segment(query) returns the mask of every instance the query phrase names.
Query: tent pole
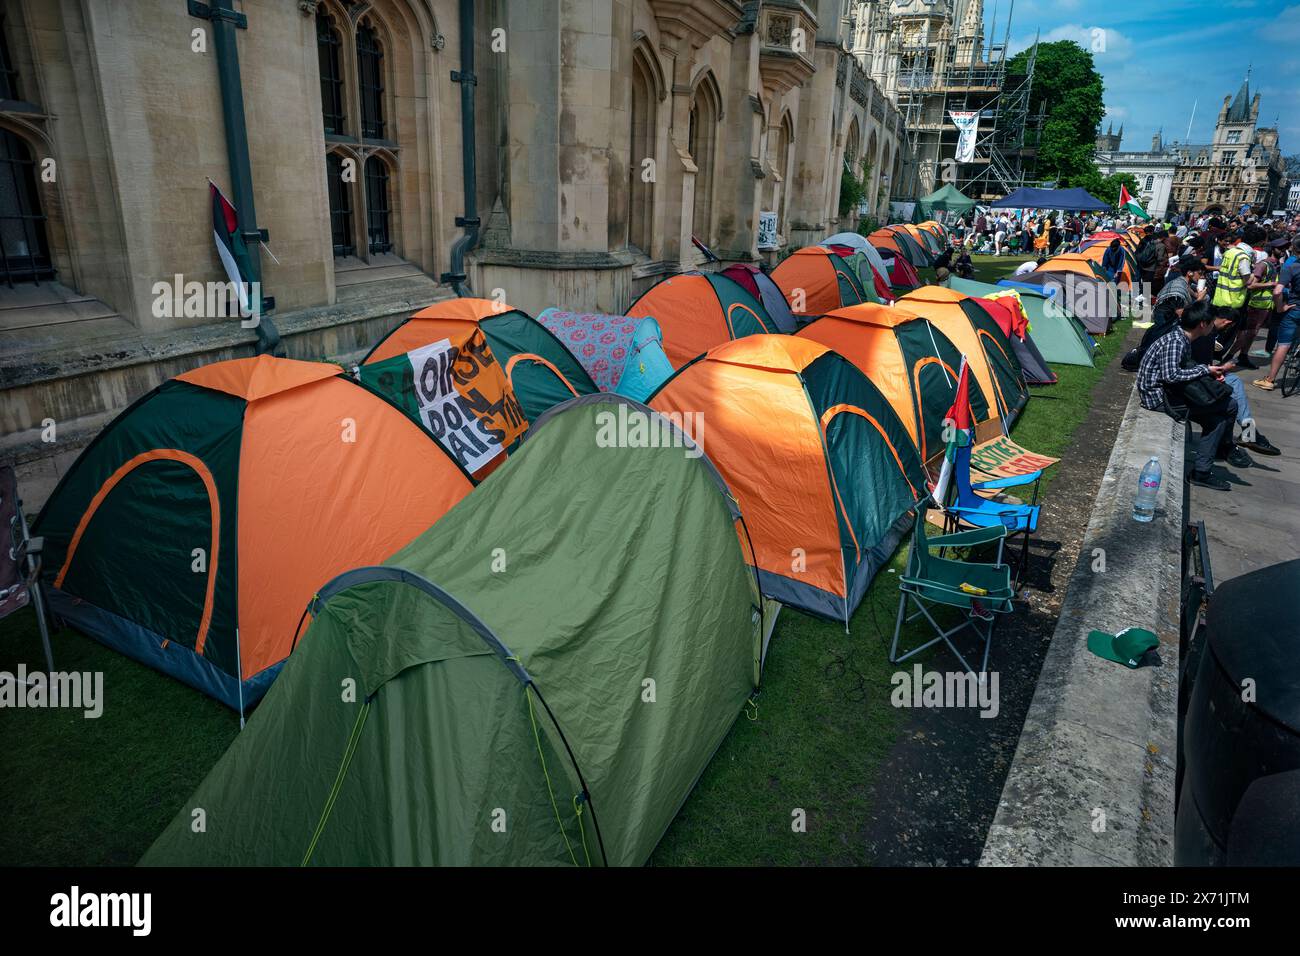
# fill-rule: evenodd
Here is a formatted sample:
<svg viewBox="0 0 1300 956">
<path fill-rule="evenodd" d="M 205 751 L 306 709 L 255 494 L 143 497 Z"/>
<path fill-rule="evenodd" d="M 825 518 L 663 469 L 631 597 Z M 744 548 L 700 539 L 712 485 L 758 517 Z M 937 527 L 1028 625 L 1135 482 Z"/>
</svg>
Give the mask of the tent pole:
<svg viewBox="0 0 1300 956">
<path fill-rule="evenodd" d="M 242 686 L 242 654 L 240 640 L 240 631 L 237 626 L 236 631 L 237 665 L 237 671 L 236 675 L 238 698 L 238 706 L 240 718 L 240 730 L 244 729 L 245 723 L 245 719 Z"/>
</svg>

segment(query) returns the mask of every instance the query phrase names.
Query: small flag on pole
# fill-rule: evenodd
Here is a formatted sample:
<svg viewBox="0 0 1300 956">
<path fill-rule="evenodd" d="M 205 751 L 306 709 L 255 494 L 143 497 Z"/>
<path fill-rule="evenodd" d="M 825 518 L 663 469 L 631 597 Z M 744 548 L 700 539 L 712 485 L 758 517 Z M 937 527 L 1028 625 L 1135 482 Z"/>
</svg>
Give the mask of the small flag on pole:
<svg viewBox="0 0 1300 956">
<path fill-rule="evenodd" d="M 946 446 L 944 458 L 939 475 L 932 489 L 932 494 L 935 505 L 943 508 L 955 465 L 958 449 L 970 445 L 973 437 L 973 424 L 969 395 L 969 372 L 966 357 L 963 353 L 958 379 L 957 391 L 952 405 L 945 416 L 944 427 Z"/>
<path fill-rule="evenodd" d="M 1151 216 L 1145 212 L 1137 201 L 1128 192 L 1125 186 L 1121 182 L 1120 189 L 1119 205 L 1122 210 L 1134 215 L 1145 221 L 1149 221 Z"/>
<path fill-rule="evenodd" d="M 218 254 L 228 277 L 235 289 L 239 300 L 240 315 L 244 317 L 253 316 L 255 308 L 260 313 L 261 302 L 253 302 L 254 290 L 249 253 L 241 232 L 237 213 L 234 207 L 214 183 L 209 179 L 210 198 L 212 208 L 214 239 Z"/>
<path fill-rule="evenodd" d="M 706 260 L 710 262 L 718 262 L 721 260 L 703 242 L 692 234 L 691 240 L 694 246 L 702 252 L 706 256 Z"/>
</svg>

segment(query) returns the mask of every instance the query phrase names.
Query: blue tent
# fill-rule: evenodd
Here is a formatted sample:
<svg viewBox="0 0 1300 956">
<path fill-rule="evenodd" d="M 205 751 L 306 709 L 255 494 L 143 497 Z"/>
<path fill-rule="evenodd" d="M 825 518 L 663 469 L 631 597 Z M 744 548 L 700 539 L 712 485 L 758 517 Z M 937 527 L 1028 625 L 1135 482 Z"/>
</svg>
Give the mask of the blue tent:
<svg viewBox="0 0 1300 956">
<path fill-rule="evenodd" d="M 1057 209 L 1073 211 L 1098 211 L 1110 209 L 1108 205 L 1090 194 L 1082 188 L 1058 189 L 1043 189 L 1022 187 L 1004 198 L 991 203 L 990 208 L 1018 208 Z"/>
<path fill-rule="evenodd" d="M 548 307 L 536 318 L 572 353 L 601 391 L 614 392 L 642 402 L 673 374 L 673 368 L 663 351 L 661 330 L 657 321 L 650 317 L 641 318 L 591 313 L 578 313 Z"/>
</svg>

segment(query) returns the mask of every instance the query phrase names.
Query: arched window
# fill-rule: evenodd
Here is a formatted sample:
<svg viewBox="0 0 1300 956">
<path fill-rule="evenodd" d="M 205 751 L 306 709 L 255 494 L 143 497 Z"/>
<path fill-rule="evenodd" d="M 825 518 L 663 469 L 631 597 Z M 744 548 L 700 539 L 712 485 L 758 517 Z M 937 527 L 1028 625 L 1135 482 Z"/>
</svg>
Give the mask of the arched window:
<svg viewBox="0 0 1300 956">
<path fill-rule="evenodd" d="M 345 125 L 344 92 L 340 53 L 342 44 L 339 32 L 334 25 L 333 18 L 320 6 L 316 14 L 317 44 L 323 123 L 325 133 L 344 135 Z"/>
<path fill-rule="evenodd" d="M 851 120 L 846 142 L 845 153 L 845 160 L 852 173 L 856 176 L 859 171 L 858 165 L 860 144 L 860 132 L 856 117 Z"/>
<path fill-rule="evenodd" d="M 384 80 L 383 69 L 383 51 L 377 32 L 367 18 L 362 22 L 357 32 L 356 44 L 361 120 L 361 135 L 366 138 L 383 139 L 385 135 L 385 127 L 383 107 Z"/>
<path fill-rule="evenodd" d="M 647 255 L 651 253 L 653 207 L 653 182 L 647 182 L 644 175 L 644 161 L 655 157 L 655 82 L 639 50 L 632 59 L 631 121 L 629 188 L 629 222 L 628 243 Z"/>
<path fill-rule="evenodd" d="M 45 227 L 46 219 L 41 207 L 33 159 L 27 144 L 19 137 L 7 129 L 0 129 L 0 270 L 6 283 L 11 287 L 17 282 L 34 282 L 55 277 Z"/>
<path fill-rule="evenodd" d="M 351 196 L 351 184 L 343 179 L 343 159 L 338 153 L 329 153 L 326 158 L 327 162 L 327 182 L 333 252 L 335 257 L 352 256 L 355 252 L 355 243 L 353 229 L 353 214 Z"/>
<path fill-rule="evenodd" d="M 379 157 L 371 156 L 365 162 L 365 180 L 367 211 L 367 231 L 369 252 L 373 254 L 389 253 L 393 247 L 390 236 L 389 175 L 387 166 Z"/>
<path fill-rule="evenodd" d="M 18 73 L 10 55 L 6 36 L 7 30 L 7 24 L 4 16 L 0 13 L 0 99 L 16 100 L 21 99 L 19 95 Z"/>
<path fill-rule="evenodd" d="M 711 77 L 707 75 L 697 86 L 692 102 L 688 135 L 688 149 L 697 169 L 695 177 L 693 220 L 693 234 L 704 243 L 710 243 L 712 232 L 713 174 L 717 149 L 717 127 L 720 116 L 720 104 L 715 95 Z"/>
<path fill-rule="evenodd" d="M 780 129 L 780 141 L 778 151 L 779 170 L 785 183 L 789 184 L 791 177 L 791 170 L 790 166 L 792 154 L 794 132 L 792 120 L 788 111 L 783 118 Z"/>
</svg>

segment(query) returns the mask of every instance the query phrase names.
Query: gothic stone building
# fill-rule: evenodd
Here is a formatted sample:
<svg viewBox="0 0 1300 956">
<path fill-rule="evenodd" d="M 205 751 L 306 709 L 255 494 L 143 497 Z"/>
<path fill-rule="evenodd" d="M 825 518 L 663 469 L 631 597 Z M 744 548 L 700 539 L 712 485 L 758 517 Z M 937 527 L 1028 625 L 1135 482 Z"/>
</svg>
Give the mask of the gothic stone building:
<svg viewBox="0 0 1300 956">
<path fill-rule="evenodd" d="M 213 0 L 205 6 L 173 0 L 4 0 L 0 20 L 0 241 L 0 390 L 0 459 L 15 459 L 36 503 L 84 441 L 125 405 L 168 377 L 204 363 L 253 352 L 257 332 L 158 290 L 177 284 L 226 280 L 214 244 L 209 179 L 257 218 L 245 230 L 283 348 L 292 357 L 350 360 L 411 311 L 454 292 L 446 282 L 473 223 L 460 224 L 472 202 L 482 223 L 460 268 L 470 294 L 493 295 L 533 313 L 549 305 L 618 313 L 657 278 L 706 264 L 694 238 L 724 261 L 754 261 L 857 224 L 838 217 L 841 170 L 865 161 L 874 172 L 866 212 L 882 215 L 892 195 L 907 196 L 905 135 L 897 108 L 850 53 L 848 0 Z M 757 226 L 760 212 L 777 214 L 777 248 L 758 248 Z M 472 10 L 473 76 L 462 61 L 460 10 Z M 462 95 L 473 101 L 472 139 L 463 135 Z"/>
<path fill-rule="evenodd" d="M 1179 160 L 1172 187 L 1172 208 L 1193 212 L 1235 213 L 1245 205 L 1263 214 L 1284 207 L 1283 183 L 1286 179 L 1285 163 L 1279 149 L 1277 128 L 1258 126 L 1260 93 L 1251 96 L 1247 79 L 1234 96 L 1226 96 L 1218 116 L 1212 142 L 1208 144 L 1173 144 Z"/>
</svg>

